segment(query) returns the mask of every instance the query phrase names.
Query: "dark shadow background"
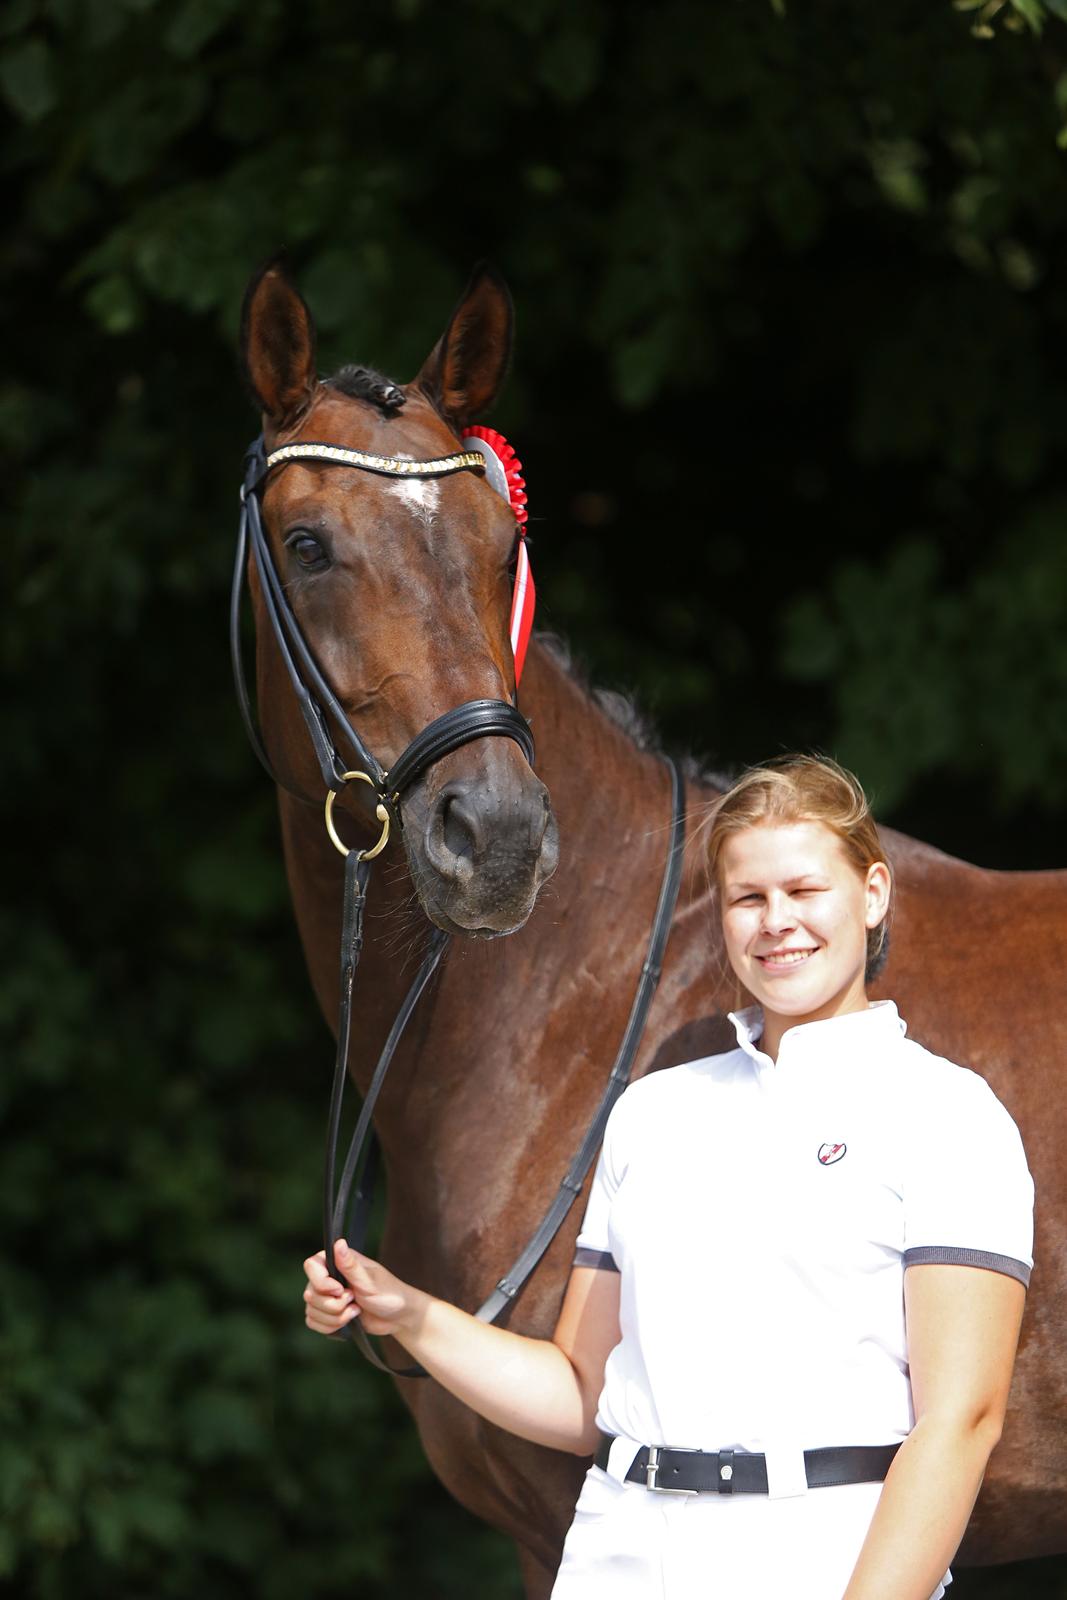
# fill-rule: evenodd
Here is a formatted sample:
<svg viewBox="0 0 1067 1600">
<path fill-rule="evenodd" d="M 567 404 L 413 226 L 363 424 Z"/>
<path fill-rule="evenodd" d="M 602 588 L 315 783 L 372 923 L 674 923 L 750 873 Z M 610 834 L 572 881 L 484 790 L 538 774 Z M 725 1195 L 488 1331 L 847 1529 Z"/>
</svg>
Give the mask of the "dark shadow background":
<svg viewBox="0 0 1067 1600">
<path fill-rule="evenodd" d="M 241 453 L 256 424 L 238 385 L 233 346 L 241 289 L 255 265 L 286 244 L 320 325 L 323 365 L 360 358 L 407 379 L 438 336 L 473 261 L 490 255 L 512 283 L 520 335 L 513 381 L 496 417 L 526 463 L 542 624 L 567 634 L 598 682 L 637 691 L 668 739 L 726 766 L 801 745 L 826 748 L 860 771 L 884 819 L 991 867 L 1062 864 L 1067 757 L 1067 592 L 1065 434 L 1067 0 L 954 8 L 945 0 L 637 4 L 635 0 L 372 0 L 353 8 L 322 0 L 6 0 L 0 18 L 5 204 L 0 442 L 7 465 L 3 731 L 7 857 L 0 1015 L 8 1042 L 0 1075 L 0 1585 L 14 1596 L 284 1597 L 516 1595 L 511 1551 L 455 1509 L 431 1479 L 393 1390 L 351 1356 L 305 1335 L 299 1263 L 314 1241 L 329 1053 L 289 918 L 271 794 L 245 746 L 230 689 L 224 620 Z M 1063 1562 L 956 1575 L 958 1600 L 1065 1595 Z"/>
</svg>

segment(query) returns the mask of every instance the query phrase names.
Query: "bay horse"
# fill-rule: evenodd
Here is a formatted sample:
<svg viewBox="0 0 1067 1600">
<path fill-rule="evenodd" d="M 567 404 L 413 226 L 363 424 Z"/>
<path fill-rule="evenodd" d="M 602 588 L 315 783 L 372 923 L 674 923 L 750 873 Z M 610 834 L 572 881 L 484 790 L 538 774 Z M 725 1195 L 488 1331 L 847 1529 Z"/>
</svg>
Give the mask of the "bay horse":
<svg viewBox="0 0 1067 1600">
<path fill-rule="evenodd" d="M 401 1276 L 470 1310 L 482 1303 L 538 1223 L 598 1103 L 642 967 L 669 835 L 669 774 L 662 758 L 606 697 L 586 689 L 550 640 L 533 636 L 520 693 L 537 741 L 536 774 L 513 739 L 483 738 L 443 756 L 404 796 L 401 835 L 390 840 L 371 885 L 349 1073 L 362 1092 L 433 923 L 456 935 L 407 1032 L 375 1114 L 389 1192 L 381 1256 Z M 891 955 L 877 991 L 892 994 L 919 1041 L 983 1074 L 1020 1124 L 1037 1190 L 1035 1261 L 1008 1415 L 960 1555 L 965 1564 L 1001 1562 L 1067 1551 L 1067 1170 L 1058 1153 L 1067 1053 L 1067 872 L 1005 873 L 982 870 L 886 829 L 897 897 Z M 510 699 L 516 685 L 508 625 L 516 525 L 504 501 L 475 473 L 407 482 L 321 461 L 293 460 L 269 474 L 262 517 L 276 566 L 302 631 L 351 722 L 386 767 L 430 721 L 471 698 Z M 417 378 L 402 387 L 363 367 L 318 379 L 311 313 L 277 262 L 254 278 L 245 297 L 241 353 L 270 449 L 303 440 L 418 461 L 454 454 L 463 430 L 491 407 L 510 360 L 513 315 L 506 287 L 490 269 L 478 270 Z M 585 1462 L 523 1442 L 482 1421 L 433 1382 L 399 1379 L 432 1468 L 459 1502 L 516 1540 L 529 1600 L 548 1595 Z M 336 1016 L 342 863 L 322 824 L 323 781 L 251 572 L 263 741 L 276 774 L 287 875 L 313 987 L 326 1018 Z M 725 1013 L 734 1003 L 700 850 L 689 850 L 662 975 L 634 1075 L 733 1046 Z M 579 1202 L 509 1314 L 509 1326 L 531 1335 L 551 1334 L 584 1202 Z M 370 846 L 379 829 L 352 784 L 340 796 L 338 822 L 353 845 Z M 685 784 L 691 818 L 720 790 L 691 770 Z"/>
</svg>

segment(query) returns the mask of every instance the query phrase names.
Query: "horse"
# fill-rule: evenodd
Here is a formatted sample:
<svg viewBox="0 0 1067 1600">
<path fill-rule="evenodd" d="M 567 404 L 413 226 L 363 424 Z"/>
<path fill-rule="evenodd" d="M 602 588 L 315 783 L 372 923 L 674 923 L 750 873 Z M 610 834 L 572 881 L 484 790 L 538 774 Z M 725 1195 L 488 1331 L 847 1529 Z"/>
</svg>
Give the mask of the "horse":
<svg viewBox="0 0 1067 1600">
<path fill-rule="evenodd" d="M 483 1301 L 539 1221 L 598 1103 L 642 967 L 669 838 L 671 777 L 658 749 L 616 697 L 586 687 L 553 640 L 534 634 L 526 660 L 520 699 L 536 739 L 536 772 L 514 738 L 483 738 L 449 751 L 412 785 L 370 888 L 349 1073 L 362 1093 L 432 925 L 454 935 L 402 1043 L 374 1115 L 388 1192 L 381 1257 L 404 1278 L 471 1310 Z M 1067 1052 L 1067 872 L 1006 873 L 983 870 L 885 829 L 897 896 L 890 963 L 875 991 L 896 998 L 913 1034 L 934 1051 L 977 1068 L 1012 1112 L 1023 1135 L 1038 1194 L 1035 1260 L 1007 1420 L 959 1556 L 965 1564 L 1004 1562 L 1067 1550 L 1067 1173 L 1055 1150 Z M 299 458 L 271 471 L 262 498 L 263 527 L 292 610 L 341 706 L 386 769 L 429 722 L 472 698 L 511 701 L 516 687 L 509 618 L 516 527 L 506 503 L 476 472 L 412 481 Z M 312 315 L 284 266 L 274 262 L 249 283 L 242 320 L 242 362 L 270 449 L 307 440 L 415 462 L 449 456 L 497 397 L 511 357 L 513 314 L 507 287 L 491 268 L 477 270 L 416 378 L 401 386 L 362 366 L 318 378 Z M 547 1597 L 586 1462 L 524 1442 L 482 1421 L 432 1381 L 396 1378 L 433 1470 L 460 1503 L 516 1540 L 528 1600 Z M 262 739 L 279 783 L 281 835 L 292 900 L 314 992 L 327 1019 L 336 1016 L 343 863 L 322 822 L 323 781 L 250 564 Z M 661 980 L 634 1068 L 636 1076 L 733 1046 L 727 1011 L 736 1003 L 700 849 L 688 848 Z M 571 1262 L 582 1205 L 577 1204 L 504 1320 L 530 1336 L 551 1334 Z M 342 790 L 334 819 L 353 847 L 369 848 L 380 832 L 360 784 Z M 689 818 L 699 817 L 722 787 L 689 764 L 683 781 Z"/>
</svg>

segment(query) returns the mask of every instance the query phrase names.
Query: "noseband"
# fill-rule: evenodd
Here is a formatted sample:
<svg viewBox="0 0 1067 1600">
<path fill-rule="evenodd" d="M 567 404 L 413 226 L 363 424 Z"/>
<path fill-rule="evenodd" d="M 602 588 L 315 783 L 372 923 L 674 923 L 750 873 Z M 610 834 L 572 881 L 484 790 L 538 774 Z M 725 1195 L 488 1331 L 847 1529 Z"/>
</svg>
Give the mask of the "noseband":
<svg viewBox="0 0 1067 1600">
<path fill-rule="evenodd" d="M 348 853 L 333 827 L 332 812 L 337 793 L 352 779 L 367 783 L 377 796 L 376 815 L 384 830 L 376 845 L 358 855 L 368 860 L 386 845 L 391 823 L 402 826 L 400 806 L 403 794 L 438 760 L 469 742 L 489 735 L 514 739 L 532 766 L 535 748 L 529 724 L 512 702 L 487 698 L 471 700 L 435 719 L 416 735 L 387 773 L 353 726 L 314 658 L 286 597 L 263 530 L 260 499 L 267 475 L 274 468 L 297 460 L 339 465 L 397 478 L 436 478 L 468 470 L 485 472 L 485 458 L 476 449 L 422 462 L 383 456 L 312 441 L 289 444 L 267 453 L 262 434 L 247 451 L 241 492 L 241 513 L 231 593 L 230 643 L 236 693 L 244 725 L 255 754 L 270 777 L 298 799 L 307 801 L 274 773 L 253 717 L 240 648 L 240 607 L 249 548 L 258 573 L 266 614 L 310 737 L 327 792 L 327 824 L 331 839 L 343 855 Z M 354 769 L 340 757 L 332 738 L 330 718 L 354 754 L 357 765 Z"/>
</svg>

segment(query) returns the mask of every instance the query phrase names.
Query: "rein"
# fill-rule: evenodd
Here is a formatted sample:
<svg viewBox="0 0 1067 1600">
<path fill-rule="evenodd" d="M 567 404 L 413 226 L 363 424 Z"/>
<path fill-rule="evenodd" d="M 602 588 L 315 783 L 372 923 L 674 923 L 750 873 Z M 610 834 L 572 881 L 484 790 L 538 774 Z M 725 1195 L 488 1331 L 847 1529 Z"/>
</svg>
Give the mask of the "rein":
<svg viewBox="0 0 1067 1600">
<path fill-rule="evenodd" d="M 379 1155 L 371 1121 L 391 1061 L 413 1008 L 438 966 L 450 936 L 434 928 L 424 959 L 402 1004 L 378 1060 L 348 1148 L 340 1183 L 334 1188 L 341 1105 L 347 1072 L 347 1044 L 351 1013 L 352 980 L 361 947 L 366 878 L 350 855 L 346 863 L 345 922 L 342 934 L 340 1018 L 327 1138 L 324 1225 L 327 1265 L 338 1282 L 345 1281 L 335 1266 L 331 1242 L 344 1233 L 357 1252 L 364 1249 Z M 680 884 L 685 838 L 684 790 L 677 763 L 668 758 L 671 787 L 671 834 L 647 951 L 627 1024 L 596 1112 L 555 1196 L 525 1248 L 474 1315 L 485 1322 L 494 1323 L 519 1294 L 559 1230 L 580 1192 L 599 1148 L 610 1111 L 627 1085 L 659 979 Z M 378 1355 L 357 1317 L 333 1336 L 352 1340 L 374 1366 L 397 1377 L 427 1377 L 422 1366 L 395 1367 Z M 363 1159 L 362 1178 L 349 1203 L 352 1184 Z"/>
<path fill-rule="evenodd" d="M 307 459 L 398 477 L 439 477 L 466 470 L 493 471 L 493 464 L 477 449 L 421 462 L 376 455 L 319 442 L 298 442 L 267 453 L 262 434 L 246 452 L 229 618 L 231 656 L 238 706 L 252 748 L 271 780 L 305 805 L 318 803 L 286 784 L 274 771 L 253 717 L 240 646 L 240 611 L 249 553 L 255 564 L 271 630 L 305 722 L 326 788 L 325 823 L 331 841 L 344 857 L 339 1014 L 325 1158 L 323 1213 L 325 1257 L 330 1274 L 341 1283 L 332 1244 L 343 1232 L 361 1251 L 369 1222 L 378 1153 L 371 1120 L 390 1065 L 412 1011 L 443 958 L 450 936 L 433 927 L 424 958 L 395 1018 L 374 1070 L 338 1179 L 336 1167 L 349 1044 L 354 981 L 362 950 L 364 913 L 372 860 L 385 848 L 393 824 L 402 829 L 402 794 L 443 756 L 477 738 L 500 735 L 515 740 L 532 766 L 535 748 L 529 725 L 513 703 L 489 698 L 469 701 L 433 721 L 413 739 L 387 773 L 360 737 L 320 669 L 287 600 L 263 530 L 259 497 L 271 468 Z M 494 1322 L 520 1292 L 569 1213 L 599 1148 L 610 1111 L 628 1081 L 658 981 L 680 883 L 685 832 L 684 792 L 677 764 L 668 759 L 671 782 L 671 837 L 646 957 L 619 1050 L 594 1117 L 544 1217 L 522 1252 L 475 1315 L 486 1322 Z M 382 835 L 369 849 L 348 849 L 336 832 L 332 814 L 338 794 L 353 780 L 371 788 Z M 335 1336 L 353 1341 L 375 1366 L 396 1376 L 426 1377 L 421 1366 L 396 1368 L 378 1356 L 357 1318 Z M 523 653 L 532 615 L 532 583 L 527 596 L 525 577 L 514 610 L 524 616 Z M 359 763 L 351 769 L 340 756 L 331 734 L 331 719 Z M 516 513 L 521 538 L 524 508 Z M 516 676 L 522 657 L 516 649 Z"/>
</svg>

